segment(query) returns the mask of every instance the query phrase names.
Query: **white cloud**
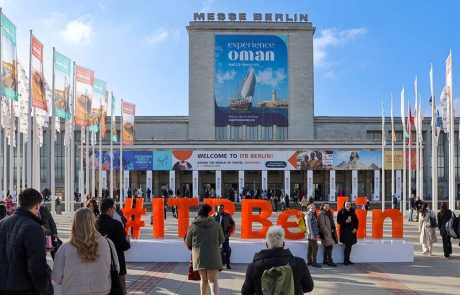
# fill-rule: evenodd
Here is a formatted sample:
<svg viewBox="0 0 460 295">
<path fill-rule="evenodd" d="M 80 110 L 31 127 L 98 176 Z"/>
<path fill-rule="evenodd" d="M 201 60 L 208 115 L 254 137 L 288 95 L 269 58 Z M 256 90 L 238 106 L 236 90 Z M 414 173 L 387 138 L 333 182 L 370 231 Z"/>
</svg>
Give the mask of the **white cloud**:
<svg viewBox="0 0 460 295">
<path fill-rule="evenodd" d="M 89 43 L 93 36 L 92 21 L 90 15 L 86 15 L 71 21 L 66 24 L 65 29 L 61 30 L 59 34 L 67 43 L 76 44 L 82 44 Z"/>
<path fill-rule="evenodd" d="M 287 76 L 283 69 L 279 69 L 275 71 L 274 72 L 271 68 L 267 68 L 262 71 L 260 71 L 256 74 L 256 78 L 257 82 L 263 85 L 268 85 L 272 87 L 272 88 L 276 88 L 280 82 L 287 78 Z"/>
<path fill-rule="evenodd" d="M 218 82 L 218 83 L 222 84 L 226 81 L 228 80 L 232 80 L 234 79 L 236 75 L 236 71 L 234 70 L 230 71 L 226 71 L 225 73 L 217 73 L 216 77 Z"/>
<path fill-rule="evenodd" d="M 314 62 L 315 66 L 322 68 L 327 67 L 328 63 L 327 58 L 327 50 L 332 47 L 338 47 L 343 45 L 357 38 L 361 37 L 365 35 L 367 31 L 365 28 L 356 28 L 345 30 L 339 31 L 334 28 L 320 30 L 320 37 L 315 38 L 313 43 L 314 51 Z"/>
<path fill-rule="evenodd" d="M 178 39 L 180 32 L 179 30 L 174 30 L 163 27 L 156 30 L 150 34 L 145 37 L 145 42 L 146 40 L 147 44 L 151 46 L 155 46 L 166 41 L 170 38 Z"/>
<path fill-rule="evenodd" d="M 206 0 L 206 1 L 202 3 L 202 5 L 201 12 L 202 12 L 206 13 L 210 11 L 212 4 L 213 6 L 214 0 Z"/>
</svg>

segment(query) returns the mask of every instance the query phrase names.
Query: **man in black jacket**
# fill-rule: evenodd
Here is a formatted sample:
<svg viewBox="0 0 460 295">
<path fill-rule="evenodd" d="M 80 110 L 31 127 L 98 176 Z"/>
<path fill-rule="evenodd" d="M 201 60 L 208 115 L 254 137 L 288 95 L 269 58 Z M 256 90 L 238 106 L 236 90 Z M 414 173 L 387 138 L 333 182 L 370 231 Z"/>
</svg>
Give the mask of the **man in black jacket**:
<svg viewBox="0 0 460 295">
<path fill-rule="evenodd" d="M 268 249 L 262 250 L 254 255 L 253 262 L 248 265 L 245 280 L 241 292 L 244 295 L 262 294 L 261 279 L 264 271 L 274 267 L 284 266 L 288 264 L 292 267 L 292 272 L 295 288 L 295 293 L 292 295 L 297 295 L 313 291 L 314 284 L 305 261 L 301 258 L 293 256 L 289 249 L 284 249 L 284 229 L 279 226 L 271 226 L 267 233 L 266 240 L 266 245 Z"/>
<path fill-rule="evenodd" d="M 96 221 L 96 228 L 100 233 L 108 238 L 114 243 L 118 257 L 120 268 L 119 276 L 121 284 L 125 295 L 126 293 L 126 282 L 125 277 L 127 272 L 125 259 L 124 252 L 130 248 L 130 244 L 129 237 L 126 236 L 122 223 L 112 218 L 115 211 L 115 205 L 113 199 L 106 198 L 101 201 L 100 206 L 100 211 L 101 213 L 98 217 Z"/>
<path fill-rule="evenodd" d="M 229 244 L 229 240 L 230 234 L 235 228 L 235 223 L 231 215 L 225 212 L 224 211 L 224 205 L 219 205 L 216 213 L 214 217 L 216 221 L 221 224 L 225 239 L 222 245 L 221 250 L 222 262 L 226 265 L 227 269 L 231 269 L 230 263 L 231 249 Z"/>
<path fill-rule="evenodd" d="M 46 261 L 45 238 L 42 221 L 38 216 L 42 195 L 35 189 L 28 188 L 19 194 L 19 208 L 15 210 L 13 215 L 0 221 L 0 294 L 19 294 L 24 295 L 45 293 L 50 287 L 50 278 L 51 270 Z"/>
</svg>

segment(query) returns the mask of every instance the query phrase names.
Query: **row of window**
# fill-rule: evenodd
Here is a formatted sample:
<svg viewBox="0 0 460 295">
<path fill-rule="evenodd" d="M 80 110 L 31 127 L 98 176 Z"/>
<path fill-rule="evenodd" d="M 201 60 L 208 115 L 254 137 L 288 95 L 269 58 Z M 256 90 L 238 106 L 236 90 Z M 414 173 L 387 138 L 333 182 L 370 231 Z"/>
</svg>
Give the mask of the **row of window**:
<svg viewBox="0 0 460 295">
<path fill-rule="evenodd" d="M 288 126 L 276 126 L 276 137 L 274 137 L 274 126 L 230 126 L 230 128 L 227 126 L 216 126 L 216 140 L 244 140 L 242 139 L 250 140 L 270 140 L 275 139 L 280 140 L 284 140 L 288 138 Z M 246 135 L 244 139 L 243 128 L 246 128 Z M 228 136 L 228 130 L 230 130 L 230 134 Z"/>
<path fill-rule="evenodd" d="M 367 139 L 372 140 L 382 140 L 382 132 L 379 130 L 372 130 L 367 132 Z M 401 131 L 395 131 L 396 142 L 403 142 L 403 132 Z M 386 141 L 391 144 L 392 136 L 391 130 L 386 133 Z M 410 134 L 412 134 L 412 138 L 415 143 L 416 137 L 416 132 L 414 131 Z M 425 133 L 421 136 L 425 137 Z"/>
</svg>

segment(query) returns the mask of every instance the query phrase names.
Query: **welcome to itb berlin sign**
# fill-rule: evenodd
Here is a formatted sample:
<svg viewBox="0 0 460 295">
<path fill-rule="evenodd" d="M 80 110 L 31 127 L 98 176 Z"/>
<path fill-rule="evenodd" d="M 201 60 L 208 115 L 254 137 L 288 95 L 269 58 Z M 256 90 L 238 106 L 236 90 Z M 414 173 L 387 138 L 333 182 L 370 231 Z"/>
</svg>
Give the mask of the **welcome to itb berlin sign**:
<svg viewBox="0 0 460 295">
<path fill-rule="evenodd" d="M 276 22 L 308 22 L 308 14 L 294 14 L 272 13 L 252 13 L 252 19 L 249 19 L 247 13 L 236 13 L 232 12 L 228 13 L 211 13 L 194 13 L 194 21 L 241 21 Z"/>
</svg>

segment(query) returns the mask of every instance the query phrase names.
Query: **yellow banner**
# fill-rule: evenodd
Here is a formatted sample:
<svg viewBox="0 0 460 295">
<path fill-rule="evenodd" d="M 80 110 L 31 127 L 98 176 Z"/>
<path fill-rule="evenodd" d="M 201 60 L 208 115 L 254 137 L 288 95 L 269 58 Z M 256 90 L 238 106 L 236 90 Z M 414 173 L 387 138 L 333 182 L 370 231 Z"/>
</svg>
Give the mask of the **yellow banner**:
<svg viewBox="0 0 460 295">
<path fill-rule="evenodd" d="M 394 169 L 397 170 L 402 170 L 403 168 L 403 151 L 399 149 L 398 150 L 394 150 Z M 391 170 L 392 168 L 392 151 L 390 150 L 385 150 L 384 157 L 384 164 L 385 170 Z M 412 148 L 411 152 L 412 156 L 411 154 L 412 169 L 416 169 L 416 150 Z M 409 153 L 407 149 L 406 151 L 406 167 L 408 167 L 409 157 Z"/>
</svg>

